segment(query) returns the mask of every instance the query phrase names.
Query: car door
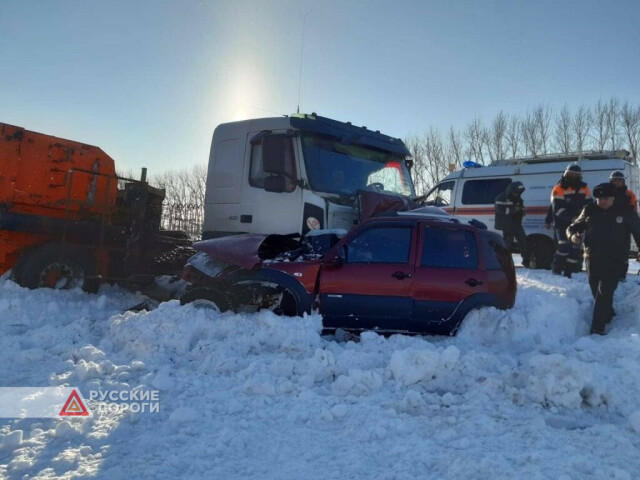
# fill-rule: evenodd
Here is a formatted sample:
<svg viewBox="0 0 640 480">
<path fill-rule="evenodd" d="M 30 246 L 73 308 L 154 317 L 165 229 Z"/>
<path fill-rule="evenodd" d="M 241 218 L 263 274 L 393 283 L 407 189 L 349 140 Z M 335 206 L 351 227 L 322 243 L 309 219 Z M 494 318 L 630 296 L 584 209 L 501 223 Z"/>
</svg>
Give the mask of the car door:
<svg viewBox="0 0 640 480">
<path fill-rule="evenodd" d="M 412 247 L 415 243 L 415 223 L 390 222 L 381 224 L 375 224 L 365 228 L 339 246 L 341 259 L 339 262 L 330 262 L 323 267 L 319 288 L 320 300 L 320 308 L 325 328 L 343 328 L 361 330 L 406 330 L 410 320 L 413 301 L 410 294 L 414 268 Z"/>
<path fill-rule="evenodd" d="M 454 314 L 461 302 L 472 295 L 487 292 L 487 283 L 486 272 L 480 269 L 479 252 L 476 233 L 471 229 L 444 225 L 424 224 L 419 227 L 419 247 L 411 294 L 415 300 L 412 313 L 412 328 L 417 332 L 424 332 L 448 334 L 453 327 L 457 326 L 458 320 Z"/>
</svg>

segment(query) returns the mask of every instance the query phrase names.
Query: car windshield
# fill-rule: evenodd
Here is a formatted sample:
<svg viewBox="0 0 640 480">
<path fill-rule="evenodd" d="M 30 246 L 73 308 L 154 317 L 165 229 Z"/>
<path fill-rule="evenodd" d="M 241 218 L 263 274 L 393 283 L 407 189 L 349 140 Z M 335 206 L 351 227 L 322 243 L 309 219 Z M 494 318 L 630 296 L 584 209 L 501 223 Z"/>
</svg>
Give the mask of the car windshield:
<svg viewBox="0 0 640 480">
<path fill-rule="evenodd" d="M 313 190 L 344 195 L 355 195 L 359 189 L 370 188 L 381 191 L 408 196 L 414 196 L 413 186 L 403 157 L 389 153 L 356 145 L 346 145 L 336 139 L 318 136 L 302 135 L 302 141 L 305 164 L 309 183 Z"/>
</svg>

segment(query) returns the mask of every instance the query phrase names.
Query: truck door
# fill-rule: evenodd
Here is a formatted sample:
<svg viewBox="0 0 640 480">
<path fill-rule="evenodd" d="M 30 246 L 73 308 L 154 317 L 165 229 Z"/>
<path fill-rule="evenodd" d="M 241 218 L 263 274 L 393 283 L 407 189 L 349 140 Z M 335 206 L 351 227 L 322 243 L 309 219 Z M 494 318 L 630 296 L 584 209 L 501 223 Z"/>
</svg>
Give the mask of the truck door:
<svg viewBox="0 0 640 480">
<path fill-rule="evenodd" d="M 457 319 L 451 317 L 460 303 L 466 298 L 474 294 L 487 292 L 487 283 L 486 272 L 479 269 L 479 256 L 475 232 L 471 230 L 438 226 L 421 225 L 420 230 L 420 240 L 412 290 L 411 294 L 415 300 L 412 313 L 412 330 L 417 331 L 429 331 L 435 333 L 448 334 Z"/>
<path fill-rule="evenodd" d="M 249 147 L 247 153 L 244 185 L 238 221 L 238 230 L 253 233 L 292 233 L 301 231 L 302 221 L 302 191 L 299 180 L 299 164 L 295 137 L 289 134 L 258 133 L 249 135 Z"/>
<path fill-rule="evenodd" d="M 344 328 L 360 330 L 405 330 L 410 319 L 413 301 L 410 295 L 414 267 L 412 247 L 415 234 L 414 224 L 396 223 L 378 224 L 365 228 L 341 247 L 342 263 L 338 265 L 325 265 L 320 281 L 319 287 L 321 311 L 325 328 Z"/>
</svg>

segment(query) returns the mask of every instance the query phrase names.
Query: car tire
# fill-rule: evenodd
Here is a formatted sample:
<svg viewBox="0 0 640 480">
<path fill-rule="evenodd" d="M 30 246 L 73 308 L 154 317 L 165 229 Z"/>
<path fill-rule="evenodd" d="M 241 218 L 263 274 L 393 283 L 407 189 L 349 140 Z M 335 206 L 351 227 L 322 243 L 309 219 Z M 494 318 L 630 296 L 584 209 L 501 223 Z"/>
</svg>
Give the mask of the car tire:
<svg viewBox="0 0 640 480">
<path fill-rule="evenodd" d="M 551 269 L 551 265 L 555 250 L 553 243 L 550 239 L 545 239 L 535 238 L 530 241 L 529 249 L 531 253 L 531 263 L 534 264 L 533 260 L 535 259 L 535 269 L 543 269 L 547 270 Z"/>
<path fill-rule="evenodd" d="M 196 307 L 210 310 L 216 312 L 222 313 L 233 309 L 233 301 L 230 295 L 222 290 L 205 288 L 196 288 L 185 293 L 180 299 L 180 304 L 185 305 L 190 304 Z"/>
<path fill-rule="evenodd" d="M 21 286 L 33 289 L 38 288 L 71 289 L 84 286 L 85 277 L 93 276 L 95 271 L 94 261 L 81 247 L 77 249 L 57 244 L 48 244 L 24 253 L 15 268 L 14 277 Z"/>
</svg>

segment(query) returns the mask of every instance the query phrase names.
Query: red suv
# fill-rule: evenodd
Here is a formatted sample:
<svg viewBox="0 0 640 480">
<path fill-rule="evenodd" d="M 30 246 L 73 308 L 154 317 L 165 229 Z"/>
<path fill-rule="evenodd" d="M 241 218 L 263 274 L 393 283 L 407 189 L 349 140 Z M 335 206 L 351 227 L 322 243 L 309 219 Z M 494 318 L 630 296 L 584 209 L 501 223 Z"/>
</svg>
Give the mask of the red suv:
<svg viewBox="0 0 640 480">
<path fill-rule="evenodd" d="M 304 246 L 284 236 L 243 235 L 199 242 L 194 247 L 201 252 L 190 260 L 183 277 L 194 285 L 182 298 L 182 304 L 196 301 L 222 311 L 241 307 L 270 308 L 279 313 L 297 316 L 316 308 L 322 316 L 324 328 L 330 330 L 341 328 L 352 331 L 374 330 L 384 332 L 419 333 L 454 335 L 468 311 L 476 307 L 491 306 L 503 309 L 513 307 L 516 293 L 515 272 L 511 256 L 500 236 L 450 216 L 401 214 L 373 218 L 365 221 L 337 242 L 335 236 L 311 238 L 311 245 Z M 321 239 L 334 244 L 324 255 L 317 254 L 313 247 Z"/>
</svg>

